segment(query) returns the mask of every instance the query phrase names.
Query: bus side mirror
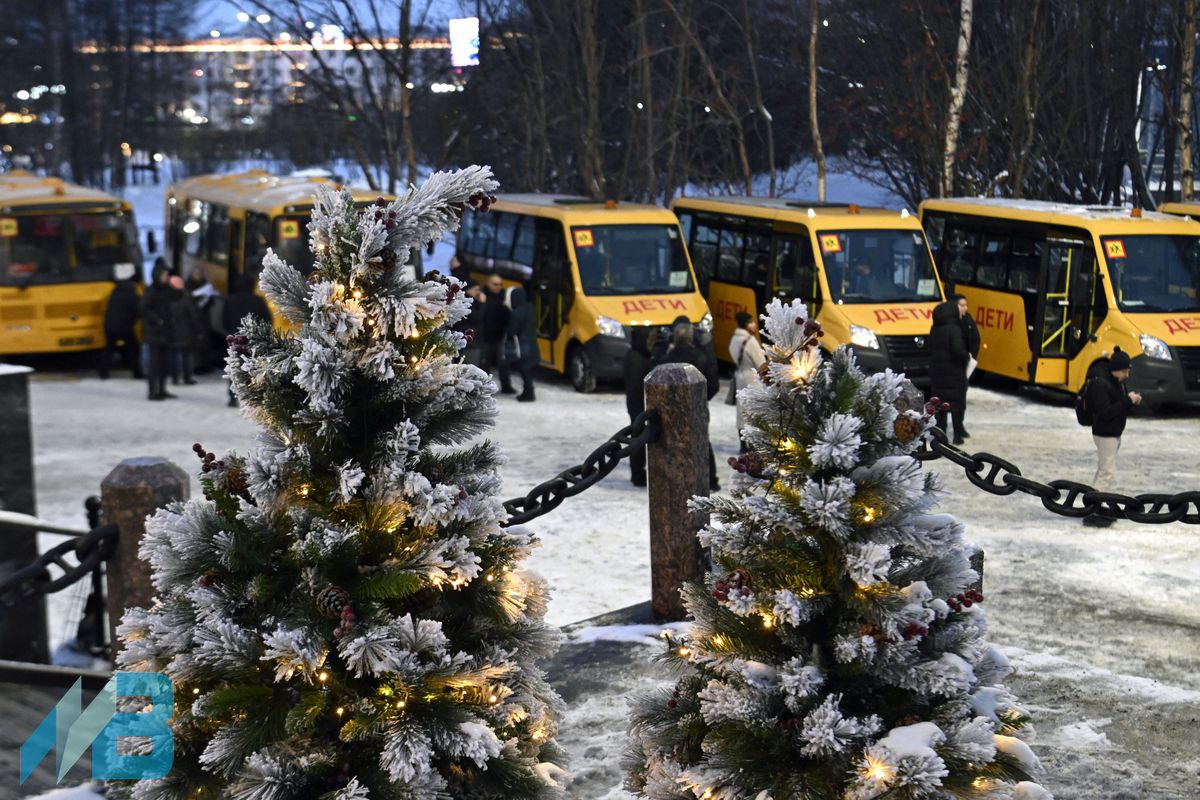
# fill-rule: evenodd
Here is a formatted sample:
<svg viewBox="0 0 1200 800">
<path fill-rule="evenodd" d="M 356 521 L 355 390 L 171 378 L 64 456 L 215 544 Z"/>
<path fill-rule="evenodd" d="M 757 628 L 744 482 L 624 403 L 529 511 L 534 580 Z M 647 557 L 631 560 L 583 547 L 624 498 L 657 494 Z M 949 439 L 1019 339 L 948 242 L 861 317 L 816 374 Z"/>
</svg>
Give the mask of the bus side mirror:
<svg viewBox="0 0 1200 800">
<path fill-rule="evenodd" d="M 1096 334 L 1092 333 L 1093 334 L 1089 334 L 1088 339 L 1089 342 L 1094 343 L 1098 342 L 1098 338 Z"/>
</svg>

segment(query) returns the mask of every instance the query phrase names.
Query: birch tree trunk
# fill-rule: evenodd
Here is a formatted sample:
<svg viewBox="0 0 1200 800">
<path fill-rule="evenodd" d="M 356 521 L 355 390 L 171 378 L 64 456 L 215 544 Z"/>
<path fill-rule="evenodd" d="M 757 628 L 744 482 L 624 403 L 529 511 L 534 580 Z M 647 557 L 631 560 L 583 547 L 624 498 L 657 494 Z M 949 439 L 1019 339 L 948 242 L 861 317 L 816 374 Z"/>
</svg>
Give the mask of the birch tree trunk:
<svg viewBox="0 0 1200 800">
<path fill-rule="evenodd" d="M 941 195 L 947 197 L 953 190 L 954 166 L 957 154 L 962 109 L 964 105 L 969 71 L 969 51 L 972 32 L 973 0 L 961 0 L 960 9 L 960 26 L 955 65 L 955 79 L 951 93 L 946 125 L 946 132 L 943 156 Z"/>
<path fill-rule="evenodd" d="M 820 23 L 819 0 L 810 0 L 810 32 L 808 54 L 809 82 L 809 115 L 811 136 L 813 143 L 813 150 L 817 168 L 817 200 L 821 203 L 826 202 L 826 164 L 819 124 L 817 101 L 818 74 L 817 65 L 817 48 Z"/>
<path fill-rule="evenodd" d="M 1183 7 L 1184 20 L 1181 47 L 1180 103 L 1177 121 L 1180 145 L 1181 201 L 1186 202 L 1191 201 L 1194 195 L 1193 150 L 1192 98 L 1193 94 L 1197 24 L 1198 0 L 1185 0 Z"/>
</svg>

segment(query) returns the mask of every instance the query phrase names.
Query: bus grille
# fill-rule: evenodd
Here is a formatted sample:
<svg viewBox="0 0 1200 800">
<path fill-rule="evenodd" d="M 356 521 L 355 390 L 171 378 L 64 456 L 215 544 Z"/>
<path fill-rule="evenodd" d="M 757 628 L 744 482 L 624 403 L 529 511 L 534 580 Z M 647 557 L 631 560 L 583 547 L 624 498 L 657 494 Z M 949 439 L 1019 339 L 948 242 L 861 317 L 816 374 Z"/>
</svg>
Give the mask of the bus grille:
<svg viewBox="0 0 1200 800">
<path fill-rule="evenodd" d="M 22 305 L 0 305 L 0 320 L 13 322 L 22 321 L 29 321 L 37 319 L 37 306 L 30 304 L 24 304 Z"/>
<path fill-rule="evenodd" d="M 924 336 L 880 336 L 887 350 L 891 367 L 893 371 L 905 373 L 910 379 L 928 379 L 930 358 L 924 347 Z"/>
<path fill-rule="evenodd" d="M 1200 389 L 1200 347 L 1193 346 L 1191 347 L 1179 347 L 1173 348 L 1179 360 L 1183 377 L 1184 387 L 1187 391 Z"/>
<path fill-rule="evenodd" d="M 98 302 L 73 302 L 71 303 L 50 303 L 45 306 L 45 314 L 47 318 L 77 318 L 91 316 L 103 316 L 104 303 Z"/>
</svg>

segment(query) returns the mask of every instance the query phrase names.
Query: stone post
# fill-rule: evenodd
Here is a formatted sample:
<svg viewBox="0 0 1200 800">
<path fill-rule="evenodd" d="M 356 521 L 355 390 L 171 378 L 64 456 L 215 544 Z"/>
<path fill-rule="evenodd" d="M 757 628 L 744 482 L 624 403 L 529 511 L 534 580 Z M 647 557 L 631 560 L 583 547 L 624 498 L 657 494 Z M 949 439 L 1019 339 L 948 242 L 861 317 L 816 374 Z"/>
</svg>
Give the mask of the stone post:
<svg viewBox="0 0 1200 800">
<path fill-rule="evenodd" d="M 700 576 L 703 571 L 703 556 L 695 533 L 706 523 L 706 515 L 689 512 L 688 502 L 694 495 L 707 495 L 709 490 L 708 433 L 709 417 L 706 379 L 694 366 L 683 364 L 664 364 L 654 369 L 645 380 L 646 409 L 659 411 L 661 434 L 648 448 L 648 479 L 652 592 L 652 608 L 656 616 L 665 620 L 682 620 L 685 614 L 679 591 L 683 584 Z"/>
<path fill-rule="evenodd" d="M 189 495 L 189 477 L 180 467 L 162 457 L 140 457 L 122 460 L 101 482 L 101 495 L 103 522 L 116 524 L 119 529 L 115 549 L 107 565 L 107 582 L 110 638 L 114 657 L 120 649 L 116 629 L 126 609 L 135 606 L 149 606 L 154 595 L 148 564 L 139 559 L 138 550 L 145 531 L 145 518 L 170 502 L 186 500 Z"/>
<path fill-rule="evenodd" d="M 33 457 L 28 379 L 33 370 L 28 367 L 0 364 L 0 462 L 0 509 L 36 516 Z M 0 612 L 0 660 L 49 663 L 49 654 L 45 595 L 36 595 Z M 37 532 L 0 526 L 0 577 L 4 577 L 32 563 L 39 556 Z"/>
</svg>

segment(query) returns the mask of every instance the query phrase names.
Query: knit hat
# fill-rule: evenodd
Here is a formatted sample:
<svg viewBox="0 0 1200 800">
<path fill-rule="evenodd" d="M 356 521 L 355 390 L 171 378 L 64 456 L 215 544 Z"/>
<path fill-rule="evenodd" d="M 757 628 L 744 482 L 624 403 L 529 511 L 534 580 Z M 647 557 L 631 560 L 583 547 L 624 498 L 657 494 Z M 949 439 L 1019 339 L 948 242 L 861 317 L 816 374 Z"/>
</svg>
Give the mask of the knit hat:
<svg viewBox="0 0 1200 800">
<path fill-rule="evenodd" d="M 1129 355 L 1123 351 L 1118 347 L 1114 347 L 1114 352 L 1109 361 L 1109 370 L 1112 372 L 1129 369 L 1131 363 Z"/>
</svg>

